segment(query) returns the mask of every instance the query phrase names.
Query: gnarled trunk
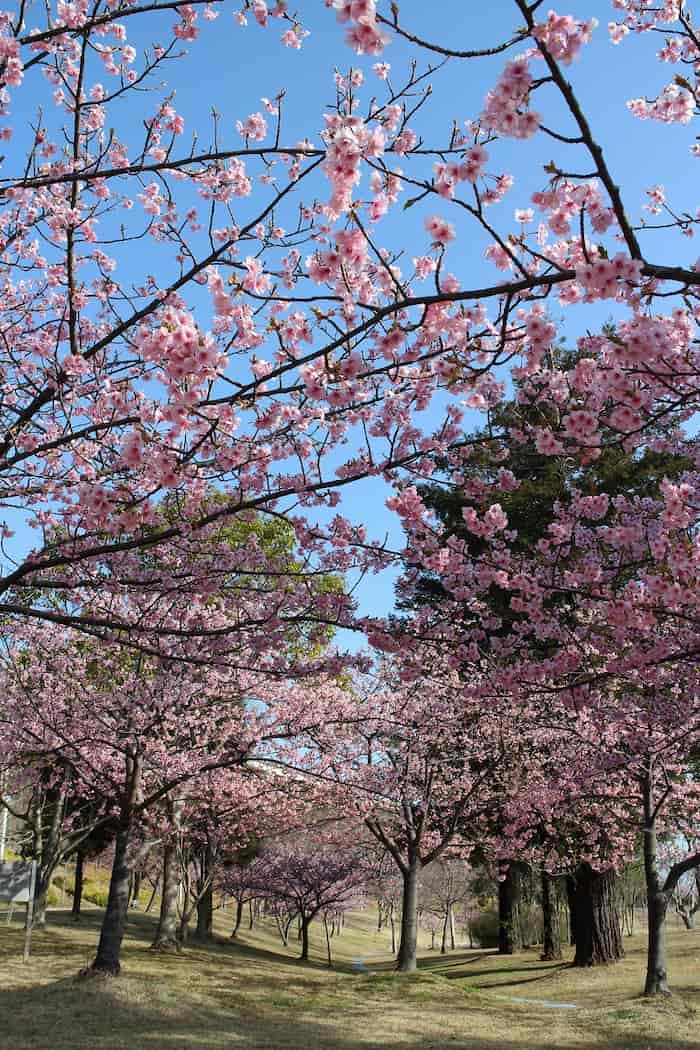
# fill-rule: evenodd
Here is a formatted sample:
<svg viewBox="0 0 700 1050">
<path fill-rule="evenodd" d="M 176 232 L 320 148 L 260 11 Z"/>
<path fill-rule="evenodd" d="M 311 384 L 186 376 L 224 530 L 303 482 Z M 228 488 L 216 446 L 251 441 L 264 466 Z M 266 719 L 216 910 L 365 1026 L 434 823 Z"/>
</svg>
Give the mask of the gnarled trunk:
<svg viewBox="0 0 700 1050">
<path fill-rule="evenodd" d="M 35 893 L 33 912 L 32 925 L 35 927 L 45 928 L 46 924 L 47 901 L 48 887 L 43 881 L 39 885 L 39 880 L 37 877 L 37 889 Z"/>
<path fill-rule="evenodd" d="M 107 907 L 103 921 L 97 953 L 90 969 L 95 972 L 105 973 L 115 976 L 119 974 L 121 968 L 120 955 L 130 895 L 131 877 L 131 870 L 128 860 L 128 850 L 130 843 L 131 821 L 126 826 L 120 828 L 115 840 L 114 855 Z"/>
<path fill-rule="evenodd" d="M 519 912 L 522 890 L 521 881 L 525 866 L 519 862 L 514 862 L 509 865 L 504 879 L 499 883 L 498 892 L 498 910 L 499 918 L 498 941 L 498 950 L 500 954 L 512 954 L 523 949 Z"/>
<path fill-rule="evenodd" d="M 213 935 L 213 890 L 211 882 L 203 891 L 197 902 L 197 914 L 196 935 L 198 939 L 210 939 Z"/>
<path fill-rule="evenodd" d="M 77 922 L 81 916 L 82 895 L 83 891 L 85 853 L 79 849 L 76 855 L 73 898 L 71 911 L 72 919 Z"/>
<path fill-rule="evenodd" d="M 238 898 L 236 904 L 236 915 L 234 925 L 231 934 L 231 938 L 235 940 L 242 921 L 244 905 L 243 898 Z"/>
<path fill-rule="evenodd" d="M 403 872 L 403 892 L 400 941 L 397 964 L 397 969 L 401 972 L 410 972 L 417 969 L 417 921 L 419 862 L 417 858 L 410 858 L 408 864 Z"/>
<path fill-rule="evenodd" d="M 612 963 L 624 957 L 624 953 L 615 890 L 616 877 L 613 869 L 597 873 L 587 862 L 578 866 L 575 876 L 575 937 L 576 951 L 574 961 L 575 966 L 586 967 Z"/>
<path fill-rule="evenodd" d="M 307 916 L 302 913 L 300 917 L 300 928 L 302 949 L 301 947 L 300 961 L 308 961 L 309 955 L 309 927 L 313 916 Z"/>
<path fill-rule="evenodd" d="M 643 838 L 644 861 L 647 897 L 648 933 L 647 956 L 647 967 L 644 992 L 646 996 L 670 995 L 667 970 L 665 921 L 668 905 L 668 895 L 664 890 L 658 867 L 656 818 L 653 799 L 653 786 L 650 771 L 642 782 L 643 800 L 645 823 Z"/>
<path fill-rule="evenodd" d="M 568 912 L 568 929 L 569 943 L 572 947 L 576 945 L 577 915 L 576 881 L 573 875 L 567 875 L 565 880 Z"/>
<path fill-rule="evenodd" d="M 541 958 L 545 961 L 554 961 L 562 958 L 562 950 L 559 917 L 557 884 L 547 872 L 542 871 L 542 902 L 543 924 L 543 950 Z"/>
<path fill-rule="evenodd" d="M 163 849 L 162 893 L 158 927 L 151 947 L 155 950 L 162 951 L 178 951 L 181 947 L 178 932 L 178 901 L 180 889 L 177 849 L 174 844 L 166 843 Z"/>
<path fill-rule="evenodd" d="M 128 755 L 126 761 L 127 771 L 125 788 L 114 847 L 114 854 L 107 906 L 103 920 L 97 952 L 89 971 L 117 976 L 121 968 L 120 956 L 130 896 L 131 878 L 136 858 L 129 856 L 135 815 L 135 806 L 140 787 L 141 761 L 139 755 Z"/>
<path fill-rule="evenodd" d="M 199 940 L 209 940 L 213 934 L 213 853 L 211 846 L 208 842 L 202 852 L 201 859 L 200 876 L 197 888 L 198 894 L 196 907 L 197 913 L 196 935 Z"/>
<path fill-rule="evenodd" d="M 130 907 L 138 907 L 140 890 L 142 879 L 142 873 L 140 869 L 133 873 L 131 883 L 131 890 Z"/>
</svg>

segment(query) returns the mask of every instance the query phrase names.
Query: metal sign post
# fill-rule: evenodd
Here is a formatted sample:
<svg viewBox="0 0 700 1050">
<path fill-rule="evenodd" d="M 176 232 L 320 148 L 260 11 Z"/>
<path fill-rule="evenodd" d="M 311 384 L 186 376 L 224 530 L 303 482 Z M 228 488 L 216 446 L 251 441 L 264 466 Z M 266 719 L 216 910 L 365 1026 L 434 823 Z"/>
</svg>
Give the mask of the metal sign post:
<svg viewBox="0 0 700 1050">
<path fill-rule="evenodd" d="M 25 903 L 27 907 L 25 923 L 25 936 L 23 957 L 24 961 L 29 960 L 34 912 L 34 902 L 36 886 L 37 864 L 33 862 L 0 863 L 0 901 L 7 901 L 10 905 L 10 910 L 18 903 Z"/>
<path fill-rule="evenodd" d="M 32 930 L 33 924 L 36 875 L 36 863 L 32 861 L 29 893 L 25 923 L 25 935 L 23 957 L 23 961 L 28 962 L 30 955 Z"/>
</svg>

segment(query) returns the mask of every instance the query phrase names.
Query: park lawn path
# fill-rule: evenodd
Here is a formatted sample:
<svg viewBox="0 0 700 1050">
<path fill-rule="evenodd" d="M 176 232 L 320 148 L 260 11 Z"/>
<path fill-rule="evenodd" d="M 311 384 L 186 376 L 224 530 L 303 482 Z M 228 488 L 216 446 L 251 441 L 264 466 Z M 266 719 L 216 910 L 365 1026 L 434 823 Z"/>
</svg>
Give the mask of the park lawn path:
<svg viewBox="0 0 700 1050">
<path fill-rule="evenodd" d="M 88 962 L 95 945 L 99 912 L 91 912 L 78 927 L 57 912 L 51 915 L 52 927 L 36 934 L 33 960 L 27 965 L 21 963 L 21 931 L 18 923 L 0 927 L 0 1050 L 380 1050 L 444 1050 L 594 1050 L 700 1050 L 700 934 L 672 933 L 673 982 L 682 992 L 669 1002 L 647 1003 L 636 996 L 641 978 L 642 940 L 629 941 L 628 958 L 616 968 L 581 972 L 539 961 L 534 951 L 507 959 L 482 951 L 461 951 L 447 956 L 425 953 L 417 974 L 397 976 L 368 915 L 356 915 L 334 947 L 341 971 L 330 971 L 323 964 L 322 932 L 316 931 L 311 965 L 303 966 L 294 959 L 295 943 L 285 954 L 271 927 L 259 922 L 236 946 L 222 939 L 211 945 L 193 945 L 178 956 L 162 956 L 148 951 L 152 919 L 136 914 L 130 923 L 124 951 L 124 974 L 119 979 L 75 980 L 75 973 Z M 511 1002 L 501 996 L 577 1003 L 578 1010 L 553 1010 L 532 1002 Z M 363 957 L 375 974 L 352 974 L 352 961 Z"/>
</svg>

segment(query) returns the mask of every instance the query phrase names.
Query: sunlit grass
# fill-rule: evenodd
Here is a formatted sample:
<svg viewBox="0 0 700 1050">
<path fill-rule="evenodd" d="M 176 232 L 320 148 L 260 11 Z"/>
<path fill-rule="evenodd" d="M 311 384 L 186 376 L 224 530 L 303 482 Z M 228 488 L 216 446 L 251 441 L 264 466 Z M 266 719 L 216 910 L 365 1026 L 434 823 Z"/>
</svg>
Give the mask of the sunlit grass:
<svg viewBox="0 0 700 1050">
<path fill-rule="evenodd" d="M 644 946 L 642 936 L 626 940 L 627 959 L 615 967 L 581 972 L 561 965 L 540 962 L 534 950 L 507 959 L 486 951 L 461 949 L 444 957 L 423 947 L 420 972 L 407 978 L 393 974 L 387 931 L 378 932 L 371 912 L 351 915 L 342 935 L 331 942 L 337 969 L 329 971 L 325 963 L 325 941 L 320 923 L 313 931 L 311 964 L 299 964 L 294 934 L 285 950 L 271 921 L 258 921 L 252 931 L 243 924 L 237 944 L 228 940 L 233 914 L 217 912 L 215 943 L 200 946 L 195 940 L 180 955 L 160 955 L 148 951 L 155 918 L 132 912 L 125 941 L 122 978 L 79 982 L 74 976 L 89 960 L 96 944 L 100 913 L 92 908 L 76 926 L 65 912 L 51 912 L 49 929 L 35 932 L 32 960 L 26 966 L 21 962 L 22 930 L 18 920 L 8 927 L 0 917 L 0 1048 L 10 1050 L 214 1050 L 370 1050 L 393 1047 L 432 1050 L 454 1047 L 464 1050 L 523 1050 L 610 1047 L 616 1050 L 697 1050 L 700 1046 L 700 933 L 673 929 L 671 934 L 672 984 L 678 993 L 671 1002 L 649 1003 L 640 999 Z M 577 1003 L 578 1010 L 560 1010 L 510 999 Z M 371 974 L 354 972 L 362 960 Z"/>
</svg>

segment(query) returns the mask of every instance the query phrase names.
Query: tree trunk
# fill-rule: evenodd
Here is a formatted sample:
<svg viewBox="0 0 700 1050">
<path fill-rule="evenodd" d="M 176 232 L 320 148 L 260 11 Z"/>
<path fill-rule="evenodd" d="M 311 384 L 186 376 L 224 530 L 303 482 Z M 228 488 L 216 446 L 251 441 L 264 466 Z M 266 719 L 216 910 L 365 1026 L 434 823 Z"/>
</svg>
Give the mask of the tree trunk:
<svg viewBox="0 0 700 1050">
<path fill-rule="evenodd" d="M 190 910 L 186 903 L 185 908 L 180 918 L 178 933 L 178 940 L 181 947 L 187 944 L 189 937 L 189 928 Z"/>
<path fill-rule="evenodd" d="M 241 924 L 243 915 L 244 903 L 243 898 L 238 898 L 236 904 L 236 913 L 234 925 L 231 934 L 231 938 L 235 939 Z"/>
<path fill-rule="evenodd" d="M 556 883 L 547 872 L 543 870 L 542 877 L 543 944 L 542 960 L 547 961 L 558 960 L 562 958 L 562 951 L 559 921 L 558 896 Z"/>
<path fill-rule="evenodd" d="M 645 996 L 670 996 L 667 972 L 665 920 L 668 904 L 668 894 L 664 891 L 658 868 L 656 823 L 653 803 L 651 774 L 647 774 L 642 785 L 645 822 L 643 837 L 644 861 L 647 897 L 648 933 L 647 958 L 647 967 L 644 992 Z"/>
<path fill-rule="evenodd" d="M 331 944 L 328 925 L 327 918 L 324 913 L 323 919 L 326 939 L 327 953 L 327 957 L 328 967 L 332 969 L 332 961 Z"/>
<path fill-rule="evenodd" d="M 400 940 L 397 969 L 401 972 L 411 972 L 417 969 L 417 915 L 419 863 L 417 859 L 410 859 L 408 866 L 403 873 L 403 892 Z"/>
<path fill-rule="evenodd" d="M 525 866 L 518 862 L 509 864 L 504 881 L 499 882 L 498 893 L 499 926 L 498 935 L 498 950 L 500 954 L 512 954 L 523 949 L 522 934 L 519 914 L 520 904 L 522 874 Z"/>
<path fill-rule="evenodd" d="M 46 922 L 47 900 L 48 886 L 42 885 L 37 887 L 34 900 L 32 926 L 35 927 L 46 928 Z"/>
<path fill-rule="evenodd" d="M 690 931 L 695 928 L 695 912 L 683 907 L 678 907 L 677 911 L 686 929 Z"/>
<path fill-rule="evenodd" d="M 181 946 L 178 934 L 178 903 L 180 888 L 178 873 L 178 864 L 177 849 L 174 844 L 166 843 L 163 848 L 162 893 L 158 925 L 151 949 L 158 951 L 179 951 Z"/>
<path fill-rule="evenodd" d="M 84 878 L 84 866 L 85 856 L 83 850 L 78 850 L 76 856 L 73 898 L 71 912 L 72 917 L 75 922 L 80 921 Z"/>
<path fill-rule="evenodd" d="M 213 934 L 213 852 L 208 842 L 202 853 L 199 885 L 198 886 L 196 937 L 202 940 L 212 939 Z"/>
<path fill-rule="evenodd" d="M 449 918 L 450 940 L 451 950 L 455 950 L 456 946 L 456 934 L 455 927 L 454 910 L 452 904 L 449 907 Z"/>
<path fill-rule="evenodd" d="M 134 873 L 132 880 L 132 888 L 130 906 L 133 907 L 138 907 L 140 890 L 142 879 L 142 873 L 140 869 Z"/>
<path fill-rule="evenodd" d="M 206 940 L 212 938 L 213 934 L 213 888 L 210 882 L 197 901 L 197 914 L 196 935 L 198 939 Z"/>
<path fill-rule="evenodd" d="M 576 881 L 573 875 L 566 875 L 566 888 L 568 911 L 568 934 L 570 946 L 576 946 L 577 916 Z"/>
<path fill-rule="evenodd" d="M 154 902 L 157 893 L 160 880 L 158 879 L 153 885 L 152 891 L 148 902 L 145 909 L 145 913 L 149 913 Z"/>
<path fill-rule="evenodd" d="M 396 935 L 395 912 L 394 902 L 392 901 L 390 909 L 389 917 L 391 933 L 391 952 L 393 957 L 396 957 L 397 953 Z"/>
<path fill-rule="evenodd" d="M 107 907 L 103 919 L 96 957 L 87 972 L 102 973 L 117 976 L 120 971 L 120 954 L 129 902 L 131 879 L 134 861 L 129 855 L 134 818 L 134 809 L 140 786 L 140 756 L 128 755 L 127 760 L 127 771 L 125 792 L 122 802 L 118 829 L 114 846 L 114 853 Z"/>
<path fill-rule="evenodd" d="M 120 972 L 120 953 L 129 901 L 131 877 L 131 872 L 127 857 L 127 853 L 130 842 L 131 821 L 125 827 L 121 827 L 115 839 L 114 854 L 107 907 L 103 920 L 97 953 L 90 969 L 95 972 L 105 973 L 115 976 Z"/>
<path fill-rule="evenodd" d="M 585 863 L 578 866 L 575 878 L 576 885 L 575 918 L 576 951 L 573 966 L 586 967 L 612 963 L 624 957 L 624 953 L 615 890 L 616 877 L 614 871 L 610 870 L 600 873 L 594 871 L 589 864 Z"/>
<path fill-rule="evenodd" d="M 302 914 L 301 919 L 301 940 L 302 946 L 301 950 L 300 961 L 308 961 L 309 955 L 309 928 L 311 920 L 311 917 L 308 918 Z"/>
</svg>

